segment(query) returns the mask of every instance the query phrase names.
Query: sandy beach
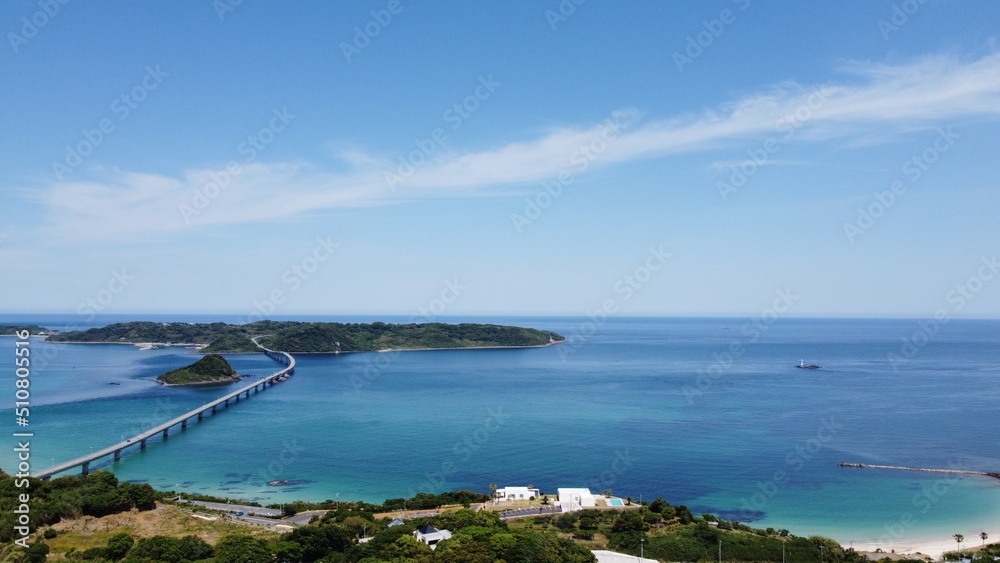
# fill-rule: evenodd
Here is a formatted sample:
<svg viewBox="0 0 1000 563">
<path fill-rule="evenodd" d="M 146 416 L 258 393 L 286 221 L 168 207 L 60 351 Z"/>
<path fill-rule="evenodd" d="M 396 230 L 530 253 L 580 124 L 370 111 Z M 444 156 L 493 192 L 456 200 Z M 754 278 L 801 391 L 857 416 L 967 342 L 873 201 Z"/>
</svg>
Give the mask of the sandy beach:
<svg viewBox="0 0 1000 563">
<path fill-rule="evenodd" d="M 958 546 L 954 538 L 947 534 L 943 534 L 943 537 L 923 538 L 904 538 L 885 543 L 869 542 L 853 542 L 854 549 L 859 552 L 873 552 L 880 547 L 884 552 L 891 554 L 894 550 L 895 554 L 918 554 L 930 556 L 936 560 L 940 559 L 943 553 L 956 550 Z M 980 548 L 983 544 L 979 534 L 984 531 L 988 534 L 988 543 L 992 543 L 1000 539 L 1000 529 L 996 529 L 996 523 L 989 527 L 985 527 L 977 531 L 961 530 L 953 532 L 964 534 L 965 540 L 962 544 L 962 551 Z M 850 547 L 852 543 L 839 540 L 845 548 Z"/>
</svg>

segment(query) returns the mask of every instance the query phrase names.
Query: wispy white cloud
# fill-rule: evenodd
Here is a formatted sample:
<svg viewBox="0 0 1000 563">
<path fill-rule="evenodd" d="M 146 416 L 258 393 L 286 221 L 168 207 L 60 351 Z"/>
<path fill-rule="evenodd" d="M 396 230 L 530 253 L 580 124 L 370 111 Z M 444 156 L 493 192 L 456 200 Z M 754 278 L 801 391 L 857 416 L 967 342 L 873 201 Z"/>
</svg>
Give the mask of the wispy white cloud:
<svg viewBox="0 0 1000 563">
<path fill-rule="evenodd" d="M 547 131 L 533 139 L 520 140 L 481 152 L 436 154 L 409 170 L 397 161 L 373 156 L 352 147 L 340 154 L 353 171 L 333 173 L 304 163 L 256 163 L 244 165 L 224 189 L 212 190 L 215 169 L 195 169 L 174 177 L 128 172 L 109 172 L 94 180 L 50 184 L 36 191 L 57 232 L 72 233 L 73 238 L 104 238 L 133 233 L 172 232 L 192 227 L 287 219 L 311 211 L 392 203 L 417 198 L 483 194 L 513 184 L 551 179 L 565 171 L 576 174 L 591 168 L 663 155 L 708 150 L 751 139 L 775 138 L 802 142 L 836 139 L 849 144 L 891 131 L 901 134 L 938 125 L 945 120 L 1000 115 L 1000 54 L 969 61 L 943 56 L 925 58 L 905 65 L 852 62 L 844 65 L 845 81 L 807 86 L 789 82 L 701 113 L 664 119 L 643 119 L 636 110 L 622 110 L 595 124 Z M 396 185 L 386 178 L 395 173 Z"/>
<path fill-rule="evenodd" d="M 764 162 L 756 162 L 750 159 L 718 161 L 709 164 L 713 170 L 725 171 L 729 171 L 734 168 L 753 162 L 757 166 L 796 166 L 807 165 L 808 163 L 804 161 L 798 161 L 770 159 Z"/>
</svg>

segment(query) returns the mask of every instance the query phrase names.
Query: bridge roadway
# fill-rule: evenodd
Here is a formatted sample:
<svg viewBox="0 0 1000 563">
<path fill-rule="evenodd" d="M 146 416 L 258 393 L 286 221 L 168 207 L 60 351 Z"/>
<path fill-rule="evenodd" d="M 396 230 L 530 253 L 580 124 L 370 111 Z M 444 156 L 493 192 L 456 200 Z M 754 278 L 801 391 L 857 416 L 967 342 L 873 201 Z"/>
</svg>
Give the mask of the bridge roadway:
<svg viewBox="0 0 1000 563">
<path fill-rule="evenodd" d="M 147 445 L 147 440 L 161 433 L 166 440 L 170 429 L 179 424 L 182 430 L 187 428 L 189 419 L 197 416 L 197 421 L 201 421 L 205 412 L 209 410 L 214 414 L 219 406 L 229 407 L 230 401 L 239 402 L 242 395 L 249 399 L 251 390 L 256 393 L 270 385 L 276 384 L 280 378 L 294 375 L 295 359 L 289 353 L 270 350 L 260 344 L 254 339 L 254 343 L 263 350 L 266 355 L 280 363 L 285 364 L 285 368 L 169 421 L 121 442 L 84 456 L 31 473 L 33 477 L 48 480 L 52 475 L 63 472 L 78 466 L 82 467 L 82 474 L 87 475 L 90 463 L 105 456 L 112 455 L 117 462 L 120 458 L 124 449 L 137 445 L 143 450 Z"/>
</svg>

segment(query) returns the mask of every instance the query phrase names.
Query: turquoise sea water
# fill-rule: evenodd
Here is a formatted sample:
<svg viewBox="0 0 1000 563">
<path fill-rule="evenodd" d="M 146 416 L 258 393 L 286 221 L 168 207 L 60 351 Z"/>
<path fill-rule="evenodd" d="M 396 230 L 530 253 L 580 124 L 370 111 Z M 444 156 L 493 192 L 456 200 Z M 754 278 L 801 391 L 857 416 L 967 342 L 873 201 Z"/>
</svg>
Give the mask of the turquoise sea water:
<svg viewBox="0 0 1000 563">
<path fill-rule="evenodd" d="M 838 462 L 999 471 L 1000 321 L 950 321 L 894 369 L 888 358 L 920 329 L 915 320 L 782 319 L 755 331 L 746 319 L 672 319 L 614 318 L 595 323 L 584 318 L 448 319 L 497 322 L 557 331 L 571 337 L 571 343 L 541 349 L 436 351 L 299 356 L 295 377 L 120 461 L 100 464 L 125 480 L 150 483 L 157 487 L 273 502 L 334 499 L 367 501 L 464 488 L 486 492 L 489 485 L 532 485 L 552 494 L 557 487 L 584 487 L 650 501 L 656 497 L 761 527 L 787 528 L 799 535 L 818 533 L 849 541 L 902 545 L 915 539 L 999 533 L 994 523 L 1000 522 L 1000 480 L 926 473 L 840 468 Z M 149 379 L 195 359 L 180 349 L 145 351 L 122 345 L 56 345 L 35 341 L 32 426 L 35 468 L 76 457 L 174 417 L 222 394 L 221 388 L 163 388 Z M 278 365 L 264 356 L 228 356 L 240 373 L 266 375 Z M 48 326 L 73 326 L 73 320 L 3 316 L 0 322 L 36 322 Z M 13 369 L 0 372 L 0 387 L 13 399 Z M 13 358 L 13 339 L 0 339 L 0 357 Z M 12 448 L 1 449 L 0 464 L 7 471 L 14 463 Z M 795 369 L 800 360 L 824 366 L 818 370 Z M 286 486 L 267 486 L 274 479 L 295 482 Z M 130 319 L 98 318 L 91 325 Z M 191 322 L 220 320 L 184 316 Z M 13 421 L 9 407 L 0 416 Z"/>
</svg>

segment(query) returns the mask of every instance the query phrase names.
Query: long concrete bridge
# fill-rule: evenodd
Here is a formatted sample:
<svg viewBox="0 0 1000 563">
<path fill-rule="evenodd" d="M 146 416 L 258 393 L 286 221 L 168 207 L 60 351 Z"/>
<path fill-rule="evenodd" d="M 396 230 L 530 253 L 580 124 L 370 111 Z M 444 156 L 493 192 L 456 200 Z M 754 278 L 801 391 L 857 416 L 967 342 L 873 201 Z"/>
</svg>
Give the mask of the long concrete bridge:
<svg viewBox="0 0 1000 563">
<path fill-rule="evenodd" d="M 33 473 L 33 477 L 47 480 L 53 475 L 80 466 L 84 475 L 88 474 L 90 463 L 106 456 L 113 455 L 116 461 L 121 458 L 123 450 L 136 446 L 140 449 L 146 448 L 149 439 L 161 434 L 164 440 L 168 437 L 170 429 L 179 425 L 181 430 L 186 429 L 192 418 L 200 422 L 208 410 L 214 415 L 219 407 L 229 407 L 231 403 L 238 403 L 242 398 L 249 399 L 251 392 L 256 393 L 294 374 L 295 358 L 287 353 L 268 349 L 257 342 L 255 337 L 254 342 L 266 355 L 285 366 L 283 369 L 171 420 L 121 442 L 81 457 L 49 467 Z"/>
</svg>

